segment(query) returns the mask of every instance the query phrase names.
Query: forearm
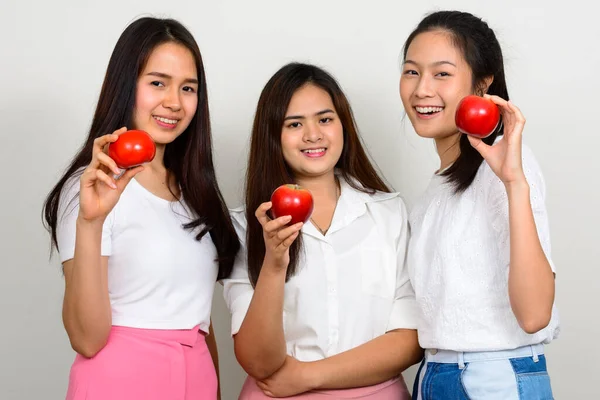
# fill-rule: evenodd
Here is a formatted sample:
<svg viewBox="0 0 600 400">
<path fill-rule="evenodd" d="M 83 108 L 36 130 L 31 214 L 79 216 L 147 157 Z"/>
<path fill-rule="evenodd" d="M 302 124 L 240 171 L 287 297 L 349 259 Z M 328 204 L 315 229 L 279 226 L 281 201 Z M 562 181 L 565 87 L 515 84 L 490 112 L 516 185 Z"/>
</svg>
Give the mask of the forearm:
<svg viewBox="0 0 600 400">
<path fill-rule="evenodd" d="M 268 377 L 283 365 L 286 355 L 286 344 L 283 329 L 283 307 L 286 270 L 273 268 L 265 261 L 256 285 L 249 308 L 239 331 L 235 337 L 235 351 L 237 359 L 248 374 L 259 380 Z"/>
<path fill-rule="evenodd" d="M 516 184 L 507 186 L 507 191 L 509 203 L 510 245 L 509 294 L 512 309 L 521 327 L 528 333 L 534 333 L 546 327 L 550 320 L 554 299 L 555 287 L 554 276 L 548 260 L 540 243 L 530 202 L 530 189 L 527 182 L 523 181 Z"/>
<path fill-rule="evenodd" d="M 406 369 L 423 358 L 423 350 L 418 346 L 417 334 L 415 330 L 406 330 L 402 329 L 389 332 L 362 345 L 342 353 L 319 361 L 308 363 L 307 368 L 310 368 L 310 375 L 315 389 L 340 389 L 372 385 L 380 383 L 399 375 Z"/>
<path fill-rule="evenodd" d="M 76 230 L 76 243 L 73 262 L 69 271 L 65 271 L 65 295 L 63 307 L 63 318 L 66 330 L 74 349 L 84 356 L 90 357 L 94 355 L 106 344 L 112 323 L 111 309 L 108 291 L 108 280 L 106 268 L 103 268 L 101 253 L 102 223 L 89 223 L 78 220 Z"/>
</svg>

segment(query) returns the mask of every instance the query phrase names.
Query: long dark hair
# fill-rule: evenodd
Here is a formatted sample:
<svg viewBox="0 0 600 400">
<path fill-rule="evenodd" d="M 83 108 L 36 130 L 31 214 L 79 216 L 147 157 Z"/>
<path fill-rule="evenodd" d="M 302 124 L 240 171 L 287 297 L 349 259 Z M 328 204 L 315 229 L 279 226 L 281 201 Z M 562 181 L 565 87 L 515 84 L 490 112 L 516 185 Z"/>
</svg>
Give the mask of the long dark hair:
<svg viewBox="0 0 600 400">
<path fill-rule="evenodd" d="M 326 91 L 331 97 L 333 104 L 342 124 L 344 144 L 341 156 L 336 165 L 342 176 L 351 186 L 360 191 L 371 193 L 376 191 L 391 192 L 376 171 L 363 147 L 349 102 L 336 81 L 329 73 L 315 66 L 301 63 L 291 63 L 284 66 L 272 76 L 264 88 L 259 99 L 253 125 L 245 187 L 245 198 L 247 227 L 247 244 L 249 277 L 253 285 L 256 285 L 266 251 L 261 226 L 254 214 L 259 205 L 269 199 L 272 193 L 279 185 L 295 182 L 293 172 L 284 160 L 281 144 L 281 135 L 285 116 L 292 97 L 297 90 L 308 84 L 314 85 Z M 290 261 L 287 271 L 286 281 L 296 273 L 302 241 L 300 234 L 290 248 Z"/>
<path fill-rule="evenodd" d="M 67 180 L 91 162 L 94 139 L 114 131 L 123 126 L 131 127 L 133 117 L 137 80 L 152 52 L 159 45 L 170 42 L 182 45 L 189 49 L 195 60 L 199 83 L 197 111 L 187 129 L 165 148 L 164 162 L 167 169 L 181 188 L 181 194 L 195 215 L 195 219 L 183 227 L 190 230 L 202 226 L 195 239 L 200 240 L 208 231 L 217 250 L 219 266 L 218 280 L 230 275 L 240 244 L 229 215 L 227 207 L 218 186 L 213 163 L 210 122 L 205 72 L 199 48 L 191 33 L 178 21 L 171 19 L 146 18 L 137 19 L 127 27 L 118 40 L 111 56 L 88 137 L 58 182 L 47 196 L 43 209 L 45 225 L 50 234 L 53 246 L 58 249 L 57 232 L 58 209 L 61 192 Z"/>
<path fill-rule="evenodd" d="M 403 56 L 405 60 L 408 48 L 417 35 L 426 32 L 441 30 L 450 34 L 454 44 L 461 52 L 472 72 L 472 87 L 475 94 L 483 95 L 485 87 L 485 78 L 493 77 L 493 80 L 487 91 L 488 94 L 498 96 L 509 101 L 508 91 L 505 76 L 502 50 L 494 32 L 482 19 L 469 13 L 457 11 L 439 11 L 427 15 L 409 36 L 403 47 Z M 484 158 L 471 145 L 466 135 L 461 134 L 459 141 L 460 154 L 456 161 L 446 170 L 442 174 L 454 187 L 455 193 L 460 193 L 467 189 L 473 181 Z M 497 137 L 503 133 L 503 126 L 501 122 L 494 132 L 482 141 L 491 145 Z"/>
</svg>

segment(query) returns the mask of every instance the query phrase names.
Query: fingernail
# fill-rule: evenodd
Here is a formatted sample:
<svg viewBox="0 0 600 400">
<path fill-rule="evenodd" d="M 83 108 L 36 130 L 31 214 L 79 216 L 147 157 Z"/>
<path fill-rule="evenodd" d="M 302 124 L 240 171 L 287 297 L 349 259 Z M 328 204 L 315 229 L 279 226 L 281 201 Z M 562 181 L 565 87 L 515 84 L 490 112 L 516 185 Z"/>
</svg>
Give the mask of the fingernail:
<svg viewBox="0 0 600 400">
<path fill-rule="evenodd" d="M 287 221 L 289 221 L 293 218 L 290 216 L 285 216 L 284 220 Z"/>
<path fill-rule="evenodd" d="M 117 189 L 117 188 L 116 184 L 111 182 L 111 185 L 110 185 L 113 189 Z"/>
</svg>

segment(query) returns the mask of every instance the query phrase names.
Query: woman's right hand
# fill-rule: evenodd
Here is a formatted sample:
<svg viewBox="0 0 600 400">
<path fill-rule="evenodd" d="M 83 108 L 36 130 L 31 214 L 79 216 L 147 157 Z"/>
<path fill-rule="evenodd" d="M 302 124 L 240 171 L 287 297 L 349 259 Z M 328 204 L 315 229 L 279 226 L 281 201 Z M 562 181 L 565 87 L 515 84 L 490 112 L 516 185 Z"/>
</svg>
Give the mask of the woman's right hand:
<svg viewBox="0 0 600 400">
<path fill-rule="evenodd" d="M 265 255 L 265 260 L 274 264 L 277 268 L 286 269 L 289 264 L 290 259 L 289 252 L 289 248 L 298 236 L 303 225 L 302 221 L 292 226 L 287 226 L 291 219 L 291 216 L 283 216 L 273 220 L 268 217 L 267 212 L 272 206 L 272 202 L 267 202 L 261 204 L 256 210 L 255 215 L 262 227 L 266 250 Z"/>
<path fill-rule="evenodd" d="M 80 177 L 80 191 L 79 200 L 80 204 L 79 217 L 87 221 L 103 221 L 114 207 L 118 201 L 122 192 L 130 181 L 135 175 L 143 170 L 143 166 L 139 166 L 128 170 L 121 175 L 118 179 L 112 178 L 111 174 L 119 175 L 121 172 L 114 160 L 111 159 L 105 151 L 108 145 L 118 139 L 119 135 L 128 130 L 124 127 L 114 132 L 97 138 L 94 141 L 91 162 Z"/>
</svg>

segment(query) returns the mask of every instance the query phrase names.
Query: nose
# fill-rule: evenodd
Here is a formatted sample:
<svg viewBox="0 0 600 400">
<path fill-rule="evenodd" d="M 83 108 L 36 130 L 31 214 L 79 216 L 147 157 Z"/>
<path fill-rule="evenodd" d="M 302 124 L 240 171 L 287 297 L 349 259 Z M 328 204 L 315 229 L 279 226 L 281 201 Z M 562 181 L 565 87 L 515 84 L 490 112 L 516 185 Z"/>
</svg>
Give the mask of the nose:
<svg viewBox="0 0 600 400">
<path fill-rule="evenodd" d="M 163 107 L 167 108 L 173 111 L 178 111 L 181 107 L 180 92 L 178 87 L 172 86 L 166 93 L 163 102 Z"/>
<path fill-rule="evenodd" d="M 431 81 L 432 80 L 427 77 L 421 77 L 418 83 L 414 94 L 418 98 L 426 98 L 433 97 L 434 95 L 433 85 Z"/>
<path fill-rule="evenodd" d="M 321 132 L 320 127 L 318 123 L 312 122 L 307 122 L 305 126 L 306 128 L 304 132 L 303 139 L 306 142 L 315 143 L 321 140 L 322 140 L 323 136 Z"/>
</svg>

